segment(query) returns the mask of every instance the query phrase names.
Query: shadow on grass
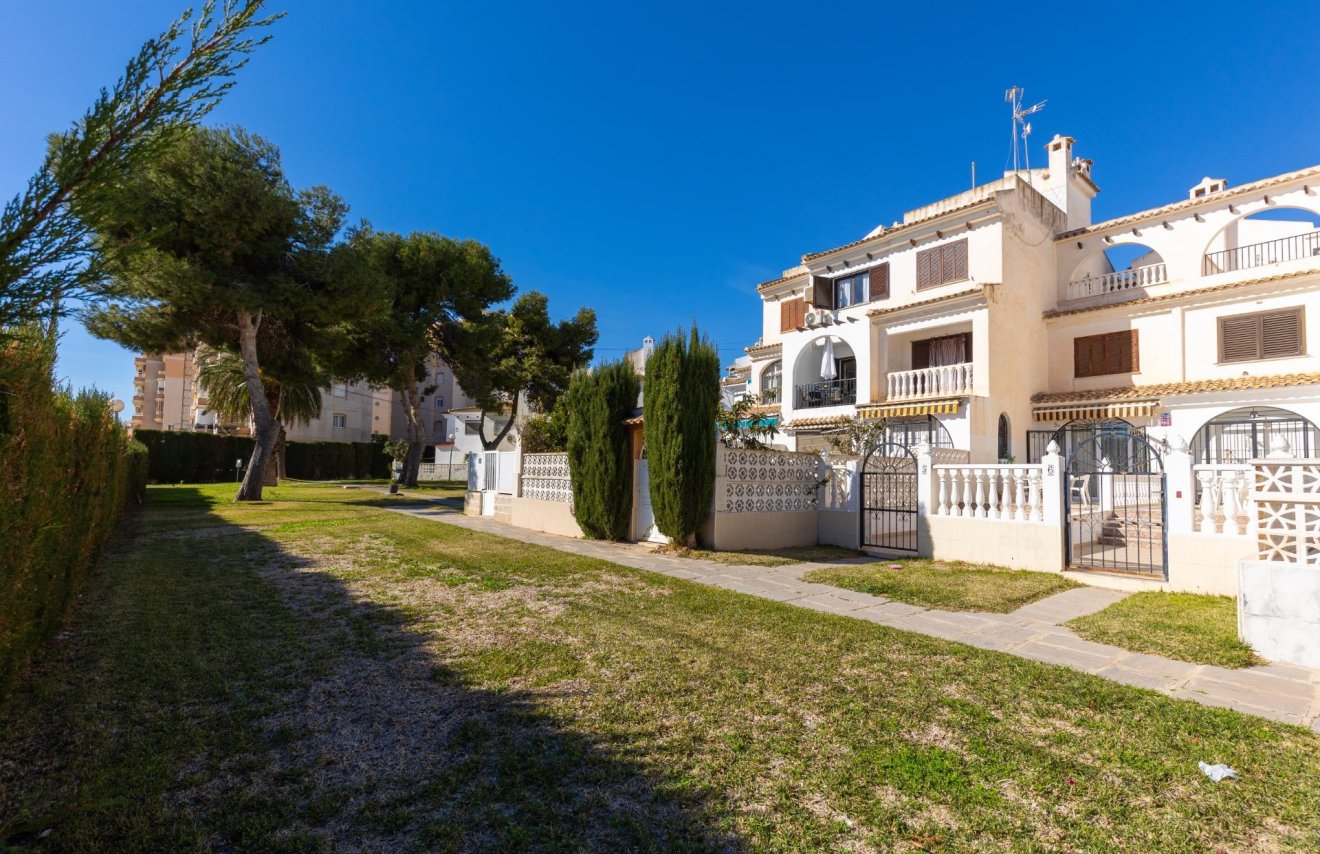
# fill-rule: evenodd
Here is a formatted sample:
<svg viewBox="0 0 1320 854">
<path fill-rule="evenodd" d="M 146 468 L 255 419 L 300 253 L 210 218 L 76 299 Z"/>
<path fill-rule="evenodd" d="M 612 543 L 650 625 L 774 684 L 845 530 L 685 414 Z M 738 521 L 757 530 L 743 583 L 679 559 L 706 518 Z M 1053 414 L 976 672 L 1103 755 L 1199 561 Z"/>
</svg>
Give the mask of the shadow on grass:
<svg viewBox="0 0 1320 854">
<path fill-rule="evenodd" d="M 518 850 L 738 849 L 738 841 L 718 831 L 704 792 L 682 785 L 628 755 L 648 736 L 619 721 L 606 734 L 572 729 L 573 678 L 549 679 L 536 690 L 491 690 L 444 662 L 445 633 L 419 630 L 418 617 L 351 593 L 338 577 L 263 534 L 218 518 L 214 512 L 189 536 L 149 537 L 153 508 L 148 507 L 137 527 L 102 563 L 64 644 L 47 655 L 0 720 L 0 847 L 36 845 L 56 850 L 165 849 L 196 847 L 271 850 L 339 849 Z M 152 492 L 161 507 L 208 509 L 215 502 L 200 491 L 182 487 Z M 278 524 L 271 533 L 316 528 L 322 520 L 311 518 Z"/>
</svg>

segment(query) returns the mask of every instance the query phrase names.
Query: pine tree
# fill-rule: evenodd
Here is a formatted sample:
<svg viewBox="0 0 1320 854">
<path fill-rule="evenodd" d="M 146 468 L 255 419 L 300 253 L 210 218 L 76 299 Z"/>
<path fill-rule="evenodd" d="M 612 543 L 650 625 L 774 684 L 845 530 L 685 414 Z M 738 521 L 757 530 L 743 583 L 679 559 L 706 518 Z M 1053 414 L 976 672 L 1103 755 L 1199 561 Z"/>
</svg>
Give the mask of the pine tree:
<svg viewBox="0 0 1320 854">
<path fill-rule="evenodd" d="M 574 515 L 583 531 L 592 538 L 620 540 L 627 537 L 632 513 L 632 464 L 628 433 L 623 422 L 635 406 L 640 387 L 633 365 L 625 360 L 605 365 L 593 373 L 578 373 L 571 380 L 565 403 L 568 413 L 568 457 L 574 496 Z"/>
<path fill-rule="evenodd" d="M 682 332 L 664 338 L 646 364 L 644 423 L 651 497 L 657 528 L 675 543 L 688 543 L 705 521 L 712 503 L 715 472 L 716 420 L 719 408 L 719 358 L 713 346 L 693 327 L 685 342 Z"/>
</svg>

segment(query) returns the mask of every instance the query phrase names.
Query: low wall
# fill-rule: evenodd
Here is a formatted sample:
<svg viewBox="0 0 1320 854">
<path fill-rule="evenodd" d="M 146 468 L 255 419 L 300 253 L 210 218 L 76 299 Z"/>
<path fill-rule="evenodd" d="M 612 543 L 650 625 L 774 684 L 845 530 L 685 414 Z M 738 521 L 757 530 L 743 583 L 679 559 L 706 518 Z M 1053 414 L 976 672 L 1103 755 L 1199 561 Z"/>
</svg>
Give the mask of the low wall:
<svg viewBox="0 0 1320 854">
<path fill-rule="evenodd" d="M 819 543 L 853 549 L 860 549 L 859 518 L 857 512 L 852 510 L 832 510 L 822 509 L 817 516 L 817 535 Z"/>
<path fill-rule="evenodd" d="M 572 513 L 570 504 L 562 501 L 554 501 L 523 497 L 512 497 L 509 522 L 513 525 L 537 531 L 571 537 L 582 538 L 583 534 Z"/>
<path fill-rule="evenodd" d="M 1265 658 L 1320 669 L 1320 574 L 1312 567 L 1252 560 L 1239 563 L 1239 594 L 1238 605 L 1239 633 L 1244 640 Z"/>
<path fill-rule="evenodd" d="M 818 542 L 818 512 L 814 509 L 803 511 L 776 511 L 749 513 L 737 513 L 715 512 L 711 529 L 711 547 L 720 550 L 765 550 L 814 545 Z"/>
<path fill-rule="evenodd" d="M 1239 575 L 1238 562 L 1256 557 L 1256 542 L 1248 537 L 1227 535 L 1179 534 L 1170 532 L 1168 536 L 1168 574 L 1167 589 L 1171 591 L 1236 596 L 1238 592 Z"/>
<path fill-rule="evenodd" d="M 956 560 L 1048 572 L 1059 572 L 1063 569 L 1065 556 L 1060 528 L 1054 525 L 944 516 L 930 516 L 926 518 L 929 545 L 922 543 L 922 552 L 940 560 Z"/>
<path fill-rule="evenodd" d="M 466 491 L 464 501 L 464 515 L 473 516 L 481 516 L 481 511 L 482 493 L 478 491 Z"/>
</svg>

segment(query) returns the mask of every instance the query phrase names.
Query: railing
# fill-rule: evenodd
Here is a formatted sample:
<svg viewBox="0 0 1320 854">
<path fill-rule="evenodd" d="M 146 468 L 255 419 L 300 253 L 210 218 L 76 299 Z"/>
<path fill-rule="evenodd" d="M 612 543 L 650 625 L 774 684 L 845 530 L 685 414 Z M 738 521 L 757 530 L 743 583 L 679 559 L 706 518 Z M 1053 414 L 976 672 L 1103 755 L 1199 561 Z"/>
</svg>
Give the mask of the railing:
<svg viewBox="0 0 1320 854">
<path fill-rule="evenodd" d="M 1159 263 L 1108 273 L 1096 276 L 1089 275 L 1079 280 L 1070 282 L 1068 286 L 1068 299 L 1078 299 L 1142 288 L 1167 282 L 1167 273 L 1165 263 Z"/>
<path fill-rule="evenodd" d="M 1315 257 L 1320 259 L 1320 228 L 1307 233 L 1209 253 L 1203 258 L 1203 275 L 1212 275 L 1217 273 L 1248 269 L 1278 263 Z"/>
<path fill-rule="evenodd" d="M 800 385 L 796 386 L 795 408 L 800 409 L 847 405 L 856 403 L 856 378 L 846 378 Z"/>
<path fill-rule="evenodd" d="M 1199 492 L 1197 511 L 1198 518 L 1195 530 L 1202 534 L 1246 535 L 1250 528 L 1250 520 L 1254 510 L 1251 497 L 1253 469 L 1250 465 L 1203 464 L 1192 467 Z"/>
<path fill-rule="evenodd" d="M 936 465 L 934 469 L 939 485 L 934 515 L 940 516 L 1037 522 L 1044 522 L 1043 481 L 1043 465 L 984 465 L 980 466 Z"/>
<path fill-rule="evenodd" d="M 973 363 L 960 364 L 888 373 L 886 400 L 891 401 L 917 399 L 929 397 L 972 394 L 973 386 Z"/>
</svg>

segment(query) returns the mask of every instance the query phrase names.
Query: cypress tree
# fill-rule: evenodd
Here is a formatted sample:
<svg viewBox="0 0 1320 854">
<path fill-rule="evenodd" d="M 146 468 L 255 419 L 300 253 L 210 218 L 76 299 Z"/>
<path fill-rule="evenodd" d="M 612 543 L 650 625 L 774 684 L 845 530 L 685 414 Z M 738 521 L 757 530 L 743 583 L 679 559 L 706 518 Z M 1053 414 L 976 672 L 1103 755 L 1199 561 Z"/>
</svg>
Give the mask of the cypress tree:
<svg viewBox="0 0 1320 854">
<path fill-rule="evenodd" d="M 604 365 L 593 373 L 578 373 L 572 379 L 564 401 L 568 414 L 568 457 L 574 500 L 574 515 L 584 533 L 591 538 L 620 540 L 626 538 L 630 527 L 633 491 L 631 458 L 628 433 L 623 423 L 635 406 L 640 384 L 633 366 L 627 360 Z"/>
<path fill-rule="evenodd" d="M 693 326 L 686 340 L 681 332 L 665 337 L 646 364 L 644 423 L 651 497 L 657 528 L 675 543 L 687 543 L 705 522 L 712 503 L 715 474 L 716 421 L 719 405 L 719 357 L 713 346 Z"/>
</svg>

